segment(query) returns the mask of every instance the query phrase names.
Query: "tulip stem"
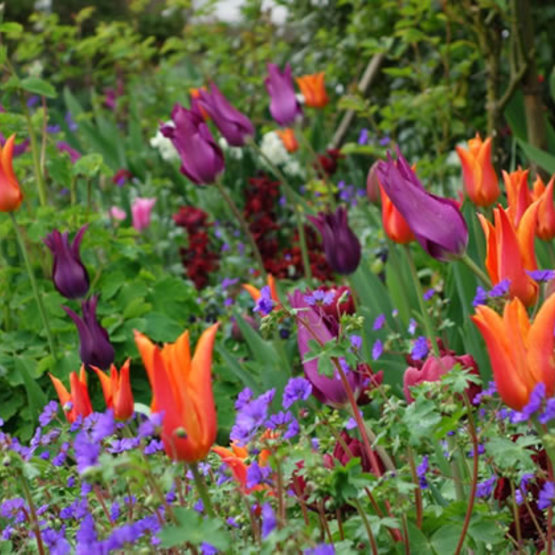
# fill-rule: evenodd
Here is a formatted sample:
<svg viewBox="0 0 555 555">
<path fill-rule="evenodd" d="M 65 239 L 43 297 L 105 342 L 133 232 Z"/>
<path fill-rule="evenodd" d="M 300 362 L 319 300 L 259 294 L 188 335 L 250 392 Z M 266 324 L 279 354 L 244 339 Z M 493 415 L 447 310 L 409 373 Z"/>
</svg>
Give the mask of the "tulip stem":
<svg viewBox="0 0 555 555">
<path fill-rule="evenodd" d="M 189 467 L 192 473 L 196 488 L 202 501 L 207 515 L 214 518 L 215 514 L 208 492 L 206 485 L 198 469 L 198 466 L 196 462 L 192 462 L 194 463 L 189 463 Z"/>
<path fill-rule="evenodd" d="M 299 237 L 299 242 L 304 270 L 306 280 L 310 283 L 312 279 L 312 274 L 307 245 L 305 232 L 301 216 L 301 212 L 298 204 L 295 200 L 293 191 L 282 171 L 275 165 L 272 161 L 258 146 L 252 139 L 248 142 L 253 149 L 266 163 L 282 184 L 288 203 L 292 206 L 294 211 L 297 230 Z"/>
<path fill-rule="evenodd" d="M 47 205 L 47 198 L 44 181 L 41 169 L 38 145 L 34 131 L 29 109 L 26 104 L 22 92 L 21 94 L 21 103 L 27 124 L 32 154 L 35 177 L 37 183 L 39 200 L 42 207 Z"/>
<path fill-rule="evenodd" d="M 470 258 L 466 252 L 465 252 L 460 259 L 471 271 L 475 273 L 480 280 L 490 289 L 493 285 L 488 275 Z"/>
<path fill-rule="evenodd" d="M 247 223 L 236 205 L 221 182 L 221 181 L 218 177 L 215 182 L 217 188 L 233 213 L 243 231 L 243 232 L 251 246 L 254 256 L 260 268 L 263 277 L 266 278 L 267 274 L 264 265 L 263 260 L 257 245 Z"/>
<path fill-rule="evenodd" d="M 28 254 L 27 248 L 24 239 L 18 226 L 16 220 L 14 213 L 10 211 L 10 215 L 12 222 L 23 258 L 30 281 L 33 293 L 44 327 L 50 350 L 54 360 L 58 359 L 54 341 L 41 297 L 38 288 Z"/>
<path fill-rule="evenodd" d="M 434 355 L 438 358 L 440 357 L 439 347 L 438 346 L 433 324 L 424 302 L 423 291 L 416 269 L 409 246 L 405 244 L 405 249 L 412 278 L 415 286 L 423 322 L 427 337 L 429 338 Z"/>
</svg>

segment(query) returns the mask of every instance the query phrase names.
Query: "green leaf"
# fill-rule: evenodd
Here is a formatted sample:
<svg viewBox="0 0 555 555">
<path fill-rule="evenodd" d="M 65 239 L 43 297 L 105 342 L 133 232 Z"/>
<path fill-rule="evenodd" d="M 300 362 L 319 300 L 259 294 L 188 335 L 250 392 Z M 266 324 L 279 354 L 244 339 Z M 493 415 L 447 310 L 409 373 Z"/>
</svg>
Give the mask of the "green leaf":
<svg viewBox="0 0 555 555">
<path fill-rule="evenodd" d="M 249 372 L 245 371 L 236 359 L 221 345 L 216 345 L 216 350 L 224 360 L 226 366 L 226 370 L 228 370 L 238 378 L 245 387 L 249 387 L 255 395 L 259 395 L 262 391 L 256 380 Z"/>
<path fill-rule="evenodd" d="M 101 169 L 103 165 L 103 158 L 101 154 L 97 153 L 94 153 L 83 156 L 77 160 L 73 167 L 73 174 L 77 176 L 78 175 L 82 175 L 86 177 L 94 177 Z"/>
<path fill-rule="evenodd" d="M 49 98 L 56 98 L 57 94 L 56 90 L 49 82 L 37 77 L 28 77 L 20 81 L 19 85 L 23 90 Z"/>
<path fill-rule="evenodd" d="M 535 162 L 550 174 L 555 173 L 555 155 L 551 154 L 540 149 L 523 140 L 516 138 L 517 142 L 531 162 Z"/>
<path fill-rule="evenodd" d="M 16 36 L 21 34 L 23 30 L 23 26 L 16 22 L 4 22 L 0 24 L 0 32 Z"/>
<path fill-rule="evenodd" d="M 433 535 L 431 539 L 431 543 L 435 551 L 440 555 L 447 553 L 454 553 L 461 535 L 462 529 L 462 524 L 448 524 L 438 529 Z"/>
<path fill-rule="evenodd" d="M 34 418 L 38 418 L 47 401 L 47 399 L 43 391 L 34 378 L 32 369 L 33 361 L 21 356 L 15 356 L 15 367 L 19 374 L 25 387 L 27 395 L 29 406 Z"/>
<path fill-rule="evenodd" d="M 160 531 L 158 536 L 161 540 L 161 546 L 165 548 L 169 548 L 181 545 L 185 543 L 189 543 L 194 546 L 198 546 L 205 542 L 209 543 L 216 548 L 222 551 L 229 549 L 231 541 L 228 532 L 223 529 L 223 525 L 221 521 L 213 518 L 203 517 L 194 510 L 178 507 L 173 509 L 177 520 L 177 525 L 167 526 Z"/>
</svg>

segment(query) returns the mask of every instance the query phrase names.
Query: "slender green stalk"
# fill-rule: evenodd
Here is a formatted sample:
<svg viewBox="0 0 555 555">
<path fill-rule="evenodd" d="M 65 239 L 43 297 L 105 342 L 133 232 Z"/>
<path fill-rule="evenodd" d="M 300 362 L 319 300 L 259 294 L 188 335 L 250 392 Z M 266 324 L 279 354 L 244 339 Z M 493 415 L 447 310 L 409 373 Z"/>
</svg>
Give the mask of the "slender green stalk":
<svg viewBox="0 0 555 555">
<path fill-rule="evenodd" d="M 17 224 L 15 216 L 13 212 L 10 212 L 10 215 L 16 235 L 24 261 L 28 275 L 30 280 L 33 293 L 42 320 L 52 356 L 57 360 L 57 353 L 54 341 L 41 297 L 38 288 L 28 254 L 27 247 Z"/>
<path fill-rule="evenodd" d="M 372 531 L 371 526 L 361 505 L 357 498 L 350 500 L 351 504 L 355 506 L 362 520 L 368 536 L 372 551 L 372 555 L 378 555 L 378 549 L 374 535 Z"/>
<path fill-rule="evenodd" d="M 47 205 L 47 196 L 43 177 L 40 164 L 40 160 L 39 147 L 37 143 L 37 139 L 34 132 L 31 118 L 29 110 L 24 100 L 23 95 L 21 95 L 21 102 L 24 114 L 26 119 L 32 154 L 35 178 L 37 183 L 39 200 L 42 207 Z"/>
<path fill-rule="evenodd" d="M 493 285 L 488 275 L 469 257 L 467 253 L 464 253 L 460 259 L 471 271 L 475 273 L 480 280 L 490 289 Z"/>
<path fill-rule="evenodd" d="M 23 488 L 24 494 L 31 514 L 33 530 L 36 538 L 39 555 L 45 555 L 46 551 L 45 551 L 40 530 L 40 528 L 33 500 L 28 483 L 23 471 L 19 469 L 18 474 L 20 478 L 20 482 Z"/>
<path fill-rule="evenodd" d="M 416 290 L 421 313 L 427 337 L 430 339 L 431 345 L 435 356 L 439 358 L 440 356 L 439 348 L 437 342 L 434 327 L 425 305 L 423 295 L 423 291 L 409 247 L 405 244 L 405 248 L 411 274 Z"/>
<path fill-rule="evenodd" d="M 266 278 L 267 274 L 264 265 L 260 252 L 252 234 L 251 233 L 247 223 L 231 197 L 219 179 L 216 179 L 215 183 L 218 190 L 226 202 L 233 213 L 243 231 L 243 232 L 250 244 L 255 258 L 262 274 Z"/>
<path fill-rule="evenodd" d="M 304 227 L 302 220 L 300 208 L 298 204 L 295 200 L 295 196 L 292 189 L 283 173 L 263 151 L 258 146 L 252 139 L 249 144 L 254 151 L 263 159 L 282 184 L 288 203 L 293 207 L 301 252 L 305 277 L 310 284 L 312 279 L 312 275 Z"/>
<path fill-rule="evenodd" d="M 206 485 L 199 472 L 197 463 L 189 463 L 189 467 L 191 470 L 197 491 L 203 501 L 204 509 L 209 516 L 213 517 L 215 514 L 208 492 Z"/>
<path fill-rule="evenodd" d="M 321 175 L 321 179 L 327 187 L 330 205 L 332 209 L 336 209 L 335 193 L 332 182 L 326 177 L 326 172 L 322 164 L 318 155 L 313 148 L 309 140 L 305 136 L 302 129 L 300 123 L 296 128 L 297 135 L 301 138 L 301 141 L 306 148 L 314 159 L 315 163 L 316 164 Z"/>
</svg>

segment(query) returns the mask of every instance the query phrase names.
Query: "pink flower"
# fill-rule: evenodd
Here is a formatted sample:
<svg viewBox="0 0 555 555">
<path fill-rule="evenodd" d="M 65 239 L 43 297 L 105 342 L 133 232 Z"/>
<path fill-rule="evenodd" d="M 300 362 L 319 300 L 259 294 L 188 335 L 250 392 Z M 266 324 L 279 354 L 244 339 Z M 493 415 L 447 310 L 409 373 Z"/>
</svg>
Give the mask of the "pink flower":
<svg viewBox="0 0 555 555">
<path fill-rule="evenodd" d="M 116 206 L 114 206 L 110 208 L 109 213 L 110 217 L 115 220 L 120 221 L 121 221 L 125 220 L 127 216 L 126 212 L 122 209 Z"/>
<path fill-rule="evenodd" d="M 156 198 L 145 198 L 137 197 L 133 202 L 131 207 L 132 215 L 132 225 L 137 231 L 141 231 L 149 226 L 150 224 L 151 211 L 156 201 Z"/>
</svg>

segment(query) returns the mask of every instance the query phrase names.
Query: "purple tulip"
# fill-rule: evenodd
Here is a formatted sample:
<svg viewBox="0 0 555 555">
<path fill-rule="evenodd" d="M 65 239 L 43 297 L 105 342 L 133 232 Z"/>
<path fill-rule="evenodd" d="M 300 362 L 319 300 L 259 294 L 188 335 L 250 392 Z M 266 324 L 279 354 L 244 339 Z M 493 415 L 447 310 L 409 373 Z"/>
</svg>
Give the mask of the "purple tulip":
<svg viewBox="0 0 555 555">
<path fill-rule="evenodd" d="M 85 296 L 89 288 L 89 277 L 86 269 L 81 260 L 79 249 L 84 233 L 89 225 L 84 225 L 76 234 L 71 245 L 69 243 L 68 232 L 61 233 L 56 229 L 51 232 L 44 240 L 44 242 L 52 252 L 53 258 L 52 279 L 56 289 L 64 296 L 69 299 L 79 298 Z"/>
<path fill-rule="evenodd" d="M 98 296 L 94 296 L 89 299 L 81 303 L 83 315 L 83 318 L 79 317 L 76 313 L 67 307 L 62 307 L 72 319 L 76 325 L 78 330 L 80 341 L 80 345 L 79 354 L 84 365 L 91 366 L 96 366 L 102 369 L 107 369 L 114 360 L 114 349 L 110 343 L 108 333 L 98 322 L 96 316 L 96 309 Z"/>
<path fill-rule="evenodd" d="M 216 143 L 208 127 L 199 113 L 187 109 L 176 103 L 172 112 L 172 117 L 175 127 L 163 125 L 160 130 L 165 137 L 170 138 L 181 158 L 181 172 L 196 184 L 211 184 L 224 169 L 224 159 L 222 151 Z"/>
<path fill-rule="evenodd" d="M 391 201 L 404 218 L 417 240 L 427 253 L 440 261 L 444 261 L 460 257 L 466 249 L 468 238 L 468 231 L 466 223 L 455 201 L 434 195 L 426 191 L 402 154 L 398 151 L 398 158 L 394 161 L 389 153 L 387 162 L 383 161 L 379 163 L 377 170 L 379 180 Z"/>
<path fill-rule="evenodd" d="M 214 83 L 210 83 L 210 93 L 200 90 L 200 104 L 208 113 L 223 136 L 231 146 L 240 147 L 244 146 L 246 138 L 254 136 L 254 127 L 249 118 L 240 112 L 231 105 Z"/>
<path fill-rule="evenodd" d="M 358 239 L 349 226 L 346 209 L 342 207 L 338 207 L 335 213 L 327 214 L 319 213 L 317 217 L 308 216 L 308 218 L 315 226 L 319 231 L 322 237 L 323 244 L 326 260 L 333 270 L 341 274 L 351 274 L 356 270 L 359 264 L 361 256 L 361 247 Z"/>
<path fill-rule="evenodd" d="M 320 313 L 318 305 L 309 305 L 304 297 L 308 295 L 297 290 L 288 298 L 293 309 L 301 309 L 297 314 L 298 335 L 297 333 L 299 352 L 303 360 L 310 350 L 308 341 L 313 340 L 323 344 L 336 339 L 327 324 L 326 314 Z M 318 400 L 335 408 L 339 408 L 348 405 L 348 397 L 337 371 L 335 377 L 328 377 L 318 372 L 318 358 L 307 362 L 303 362 L 303 366 L 305 375 L 312 385 L 312 392 Z M 348 370 L 346 372 L 348 381 L 357 399 L 363 391 L 365 377 L 361 372 Z"/>
<path fill-rule="evenodd" d="M 271 98 L 270 107 L 270 112 L 275 121 L 282 126 L 286 126 L 294 123 L 297 118 L 302 115 L 302 109 L 297 99 L 293 84 L 290 64 L 286 65 L 283 74 L 275 64 L 267 63 L 268 76 L 265 80 L 265 84 L 267 91 Z"/>
</svg>

